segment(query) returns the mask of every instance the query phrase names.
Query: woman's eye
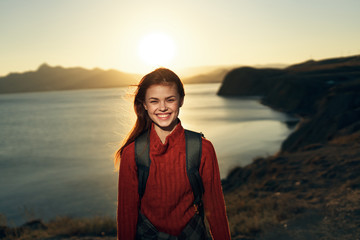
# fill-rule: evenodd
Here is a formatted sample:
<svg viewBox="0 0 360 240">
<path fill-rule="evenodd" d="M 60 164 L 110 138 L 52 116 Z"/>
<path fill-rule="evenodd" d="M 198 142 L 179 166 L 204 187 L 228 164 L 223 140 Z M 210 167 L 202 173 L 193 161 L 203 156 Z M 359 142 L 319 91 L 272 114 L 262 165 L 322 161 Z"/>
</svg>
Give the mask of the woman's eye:
<svg viewBox="0 0 360 240">
<path fill-rule="evenodd" d="M 174 99 L 168 99 L 168 102 L 174 102 L 176 100 Z"/>
</svg>

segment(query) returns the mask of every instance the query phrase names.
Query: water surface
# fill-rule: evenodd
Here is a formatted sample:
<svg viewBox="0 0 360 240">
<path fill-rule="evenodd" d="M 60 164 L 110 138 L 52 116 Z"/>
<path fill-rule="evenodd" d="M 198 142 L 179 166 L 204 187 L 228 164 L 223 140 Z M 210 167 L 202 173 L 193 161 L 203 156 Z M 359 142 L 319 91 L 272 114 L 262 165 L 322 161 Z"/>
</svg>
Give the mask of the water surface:
<svg viewBox="0 0 360 240">
<path fill-rule="evenodd" d="M 133 90 L 128 88 L 77 90 L 34 93 L 6 94 L 0 96 L 0 212 L 6 216 L 10 224 L 20 224 L 33 217 L 38 217 L 48 220 L 60 215 L 77 216 L 89 216 L 100 215 L 115 216 L 117 175 L 113 167 L 113 154 L 134 123 L 135 119 L 129 94 Z M 194 84 L 185 86 L 186 94 L 185 101 L 179 116 L 185 128 L 202 132 L 213 144 L 217 153 L 222 179 L 235 166 L 249 164 L 254 157 L 273 154 L 278 150 L 281 143 L 291 131 L 284 122 L 292 118 L 284 114 L 272 110 L 260 104 L 257 98 L 224 98 L 215 95 L 220 84 Z"/>
</svg>

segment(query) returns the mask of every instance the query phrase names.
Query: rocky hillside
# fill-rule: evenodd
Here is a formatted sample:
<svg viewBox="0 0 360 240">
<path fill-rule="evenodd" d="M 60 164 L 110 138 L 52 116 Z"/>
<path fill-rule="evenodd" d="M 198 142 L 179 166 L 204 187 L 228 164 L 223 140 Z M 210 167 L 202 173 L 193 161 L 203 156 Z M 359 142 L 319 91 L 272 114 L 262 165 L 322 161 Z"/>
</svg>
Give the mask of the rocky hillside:
<svg viewBox="0 0 360 240">
<path fill-rule="evenodd" d="M 303 63 L 290 66 L 282 70 L 276 69 L 267 69 L 239 68 L 228 73 L 225 77 L 218 94 L 224 96 L 250 96 L 255 95 L 262 96 L 262 102 L 276 109 L 289 113 L 295 114 L 302 118 L 301 128 L 289 137 L 282 146 L 282 151 L 295 151 L 309 144 L 326 142 L 351 125 L 356 131 L 357 127 L 357 122 L 360 117 L 360 96 L 358 96 L 360 83 L 360 56 L 330 59 L 319 61 L 310 61 Z M 354 130 L 348 129 L 350 132 Z"/>
<path fill-rule="evenodd" d="M 283 69 L 258 69 L 247 67 L 238 68 L 231 71 L 226 75 L 220 88 L 218 94 L 224 96 L 250 96 L 254 95 L 263 96 L 263 103 L 267 104 L 273 107 L 289 113 L 296 113 L 305 116 L 314 114 L 317 110 L 317 104 L 331 88 L 347 83 L 360 78 L 360 56 L 353 56 L 353 57 L 329 59 L 318 61 L 308 61 L 304 63 L 293 65 Z"/>
<path fill-rule="evenodd" d="M 359 79 L 345 82 L 332 87 L 325 93 L 323 98 L 319 98 L 317 105 L 317 110 L 311 117 L 304 119 L 298 129 L 285 140 L 282 145 L 282 151 L 293 152 L 303 148 L 311 144 L 325 144 L 334 139 L 339 137 L 352 135 L 357 133 L 360 129 L 360 77 Z"/>
<path fill-rule="evenodd" d="M 253 163 L 244 167 L 235 168 L 223 182 L 223 188 L 231 231 L 233 239 L 282 240 L 336 239 L 349 240 L 360 238 L 360 162 L 360 132 L 348 136 L 335 138 L 331 142 L 321 145 L 310 145 L 302 150 L 291 153 L 281 153 L 275 156 L 254 159 Z"/>
<path fill-rule="evenodd" d="M 320 61 L 311 61 L 291 66 L 283 70 L 241 68 L 231 71 L 225 78 L 219 94 L 227 96 L 240 96 L 259 95 L 263 97 L 263 102 L 274 108 L 298 115 L 302 119 L 295 132 L 284 141 L 280 152 L 273 156 L 255 159 L 252 164 L 234 169 L 223 182 L 223 186 L 232 233 L 234 239 L 360 239 L 360 93 L 360 56 L 345 58 L 331 59 Z"/>
</svg>

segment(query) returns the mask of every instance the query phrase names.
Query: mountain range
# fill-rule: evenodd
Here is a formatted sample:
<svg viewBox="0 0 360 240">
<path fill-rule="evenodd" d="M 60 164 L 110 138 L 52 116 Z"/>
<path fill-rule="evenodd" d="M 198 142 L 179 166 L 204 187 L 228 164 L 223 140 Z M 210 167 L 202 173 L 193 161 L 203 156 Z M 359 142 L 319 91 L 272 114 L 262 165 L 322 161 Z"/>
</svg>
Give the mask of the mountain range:
<svg viewBox="0 0 360 240">
<path fill-rule="evenodd" d="M 11 73 L 6 76 L 0 78 L 0 93 L 33 92 L 78 89 L 104 88 L 121 87 L 137 84 L 143 75 L 137 74 L 127 73 L 112 69 L 113 70 L 103 70 L 99 68 L 91 69 L 87 69 L 79 67 L 66 68 L 59 66 L 54 67 L 45 63 L 40 65 L 37 70 L 20 73 Z M 204 66 L 202 67 L 196 67 L 185 69 L 179 71 L 182 80 L 185 84 L 190 83 L 220 83 L 228 72 L 236 66 Z M 269 66 L 276 67 L 283 67 L 284 65 L 277 64 Z M 260 65 L 255 67 L 260 67 Z"/>
</svg>

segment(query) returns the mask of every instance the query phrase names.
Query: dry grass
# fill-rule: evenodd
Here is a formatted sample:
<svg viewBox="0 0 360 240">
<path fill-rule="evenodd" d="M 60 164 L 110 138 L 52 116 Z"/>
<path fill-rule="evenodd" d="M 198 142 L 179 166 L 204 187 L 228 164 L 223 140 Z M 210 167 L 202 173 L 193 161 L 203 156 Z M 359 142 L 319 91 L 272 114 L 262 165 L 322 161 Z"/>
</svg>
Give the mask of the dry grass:
<svg viewBox="0 0 360 240">
<path fill-rule="evenodd" d="M 360 132 L 356 132 L 356 133 L 350 135 L 346 135 L 340 136 L 335 138 L 330 141 L 331 144 L 339 144 L 337 145 L 347 144 L 352 142 L 353 143 L 359 143 L 360 141 Z"/>
<path fill-rule="evenodd" d="M 100 238 L 110 237 L 115 238 L 116 234 L 116 220 L 108 217 L 79 218 L 63 217 L 59 217 L 48 223 L 44 224 L 40 221 L 40 222 L 37 226 L 27 227 L 24 226 L 5 229 L 3 239 L 13 240 L 14 239 L 24 240 L 33 239 L 84 239 L 90 236 L 94 239 L 96 237 L 102 237 Z"/>
<path fill-rule="evenodd" d="M 66 217 L 59 217 L 52 221 L 47 224 L 49 231 L 52 235 L 73 236 L 83 236 L 87 235 L 94 236 L 116 235 L 116 222 L 114 219 L 107 217 L 99 217 L 78 219 Z"/>
<path fill-rule="evenodd" d="M 261 192 L 255 192 L 248 189 L 247 191 L 242 189 L 244 191 L 235 191 L 225 195 L 225 200 L 227 204 L 228 215 L 232 237 L 254 237 L 259 234 L 270 229 L 278 224 L 281 224 L 299 214 L 309 208 L 309 204 L 305 201 L 298 199 L 291 194 L 276 192 L 277 193 Z"/>
<path fill-rule="evenodd" d="M 301 151 L 294 153 L 281 153 L 272 157 L 256 159 L 253 163 L 243 168 L 237 168 L 231 173 L 231 177 L 224 181 L 225 198 L 231 231 L 233 239 L 257 239 L 261 240 L 272 239 L 282 240 L 293 239 L 360 239 L 360 149 L 357 142 L 353 142 L 354 137 L 335 139 L 328 144 L 305 148 Z"/>
</svg>

